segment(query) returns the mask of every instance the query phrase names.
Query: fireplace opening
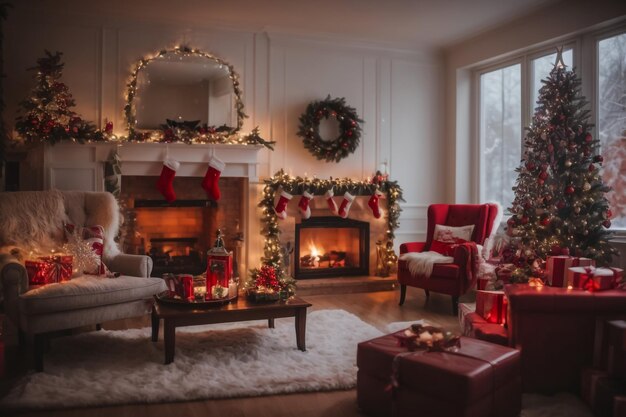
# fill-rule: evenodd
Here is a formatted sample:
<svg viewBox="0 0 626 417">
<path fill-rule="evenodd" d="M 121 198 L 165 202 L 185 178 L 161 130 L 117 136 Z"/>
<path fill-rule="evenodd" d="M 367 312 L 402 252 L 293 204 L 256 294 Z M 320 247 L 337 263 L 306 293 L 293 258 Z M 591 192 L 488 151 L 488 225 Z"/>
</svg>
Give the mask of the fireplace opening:
<svg viewBox="0 0 626 417">
<path fill-rule="evenodd" d="M 295 254 L 294 270 L 295 278 L 300 279 L 330 277 L 358 275 L 368 275 L 369 267 L 369 223 L 351 219 L 343 219 L 339 217 L 313 217 L 296 225 L 294 250 Z"/>
<path fill-rule="evenodd" d="M 242 258 L 244 213 L 243 208 L 245 199 L 246 179 L 237 177 L 220 178 L 219 182 L 221 197 L 218 202 L 207 200 L 205 191 L 201 188 L 201 178 L 193 177 L 175 178 L 174 185 L 177 198 L 172 204 L 165 201 L 154 185 L 158 178 L 146 176 L 123 176 L 122 181 L 122 194 L 121 199 L 124 203 L 124 222 L 122 243 L 126 253 L 149 255 L 153 261 L 152 277 L 160 277 L 167 273 L 199 275 L 207 269 L 207 251 L 214 245 L 217 229 L 221 230 L 227 250 L 234 252 L 233 269 L 234 276 L 238 275 Z"/>
</svg>

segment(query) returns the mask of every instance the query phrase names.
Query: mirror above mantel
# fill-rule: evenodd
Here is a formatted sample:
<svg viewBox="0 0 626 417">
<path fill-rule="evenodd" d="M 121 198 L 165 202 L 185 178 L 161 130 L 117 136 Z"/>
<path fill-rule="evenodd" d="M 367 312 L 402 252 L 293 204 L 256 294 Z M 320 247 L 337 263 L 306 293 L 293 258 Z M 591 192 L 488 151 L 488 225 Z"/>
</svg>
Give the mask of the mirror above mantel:
<svg viewBox="0 0 626 417">
<path fill-rule="evenodd" d="M 153 55 L 140 59 L 134 67 L 127 83 L 125 113 L 128 132 L 128 140 L 138 142 L 232 144 L 260 144 L 273 150 L 273 142 L 262 139 L 257 127 L 250 133 L 242 133 L 243 121 L 246 117 L 238 75 L 232 65 L 215 55 L 185 46 L 178 46 L 172 49 L 164 49 Z"/>
</svg>

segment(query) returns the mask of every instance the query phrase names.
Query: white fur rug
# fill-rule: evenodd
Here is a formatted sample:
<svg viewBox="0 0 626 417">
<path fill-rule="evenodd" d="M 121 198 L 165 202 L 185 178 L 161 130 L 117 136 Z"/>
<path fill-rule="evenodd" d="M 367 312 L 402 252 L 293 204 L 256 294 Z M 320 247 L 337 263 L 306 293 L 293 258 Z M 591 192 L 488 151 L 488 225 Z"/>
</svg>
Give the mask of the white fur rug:
<svg viewBox="0 0 626 417">
<path fill-rule="evenodd" d="M 432 273 L 435 263 L 453 263 L 454 258 L 449 256 L 445 256 L 433 251 L 429 251 L 425 252 L 409 252 L 401 255 L 399 259 L 407 261 L 407 266 L 412 275 L 420 275 L 429 277 Z"/>
<path fill-rule="evenodd" d="M 359 342 L 383 335 L 380 331 L 344 310 L 322 310 L 309 313 L 307 319 L 306 340 L 307 352 L 301 352 L 296 347 L 294 319 L 277 319 L 275 329 L 268 329 L 266 321 L 181 328 L 177 330 L 175 362 L 165 366 L 162 333 L 157 343 L 150 342 L 150 329 L 93 332 L 53 340 L 52 351 L 45 356 L 45 373 L 31 373 L 0 402 L 0 408 L 37 408 L 42 409 L 135 403 L 151 403 L 297 392 L 343 389 L 353 388 L 356 383 L 356 347 Z"/>
</svg>

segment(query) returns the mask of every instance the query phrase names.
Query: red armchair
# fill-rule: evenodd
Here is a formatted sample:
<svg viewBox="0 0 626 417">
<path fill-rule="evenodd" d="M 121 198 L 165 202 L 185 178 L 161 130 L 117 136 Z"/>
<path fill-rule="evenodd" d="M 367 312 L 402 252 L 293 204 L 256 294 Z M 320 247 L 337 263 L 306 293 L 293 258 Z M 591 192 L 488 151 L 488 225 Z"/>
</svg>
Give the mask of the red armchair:
<svg viewBox="0 0 626 417">
<path fill-rule="evenodd" d="M 430 250 L 436 224 L 458 227 L 468 225 L 475 225 L 471 240 L 476 243 L 482 245 L 486 238 L 490 236 L 495 221 L 498 215 L 499 206 L 495 204 L 469 205 L 463 204 L 452 205 L 445 204 L 433 204 L 428 207 L 428 225 L 426 242 L 413 242 L 400 244 L 400 255 L 409 252 L 422 252 Z M 456 316 L 458 309 L 458 298 L 470 289 L 476 280 L 467 276 L 463 265 L 467 265 L 467 251 L 456 250 L 453 254 L 454 262 L 447 264 L 435 264 L 430 277 L 414 275 L 410 272 L 404 260 L 398 260 L 398 280 L 401 290 L 399 306 L 403 304 L 405 300 L 407 285 L 424 289 L 428 299 L 431 291 L 452 295 L 453 311 Z"/>
</svg>

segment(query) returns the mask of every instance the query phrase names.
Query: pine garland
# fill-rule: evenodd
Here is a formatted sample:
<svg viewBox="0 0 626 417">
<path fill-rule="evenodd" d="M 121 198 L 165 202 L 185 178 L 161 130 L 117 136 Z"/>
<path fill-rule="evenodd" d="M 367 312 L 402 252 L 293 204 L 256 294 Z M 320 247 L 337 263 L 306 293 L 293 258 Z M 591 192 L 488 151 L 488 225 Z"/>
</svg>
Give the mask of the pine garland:
<svg viewBox="0 0 626 417">
<path fill-rule="evenodd" d="M 304 147 L 319 160 L 324 160 L 328 162 L 337 162 L 353 153 L 360 143 L 361 128 L 360 123 L 364 123 L 358 116 L 355 109 L 346 105 L 345 98 L 337 98 L 331 99 L 330 94 L 325 100 L 312 102 L 307 106 L 306 110 L 300 117 L 300 126 L 297 134 L 303 139 Z M 323 140 L 319 133 L 320 122 L 322 118 L 328 119 L 335 117 L 339 124 L 340 135 L 334 140 Z"/>
<path fill-rule="evenodd" d="M 273 177 L 266 179 L 262 199 L 258 205 L 262 210 L 262 222 L 264 226 L 262 232 L 265 239 L 264 246 L 264 254 L 261 260 L 264 265 L 272 266 L 278 269 L 283 269 L 284 263 L 282 258 L 278 218 L 274 210 L 275 194 L 281 189 L 293 195 L 301 195 L 305 190 L 316 196 L 323 196 L 331 187 L 338 196 L 348 192 L 355 196 L 370 196 L 378 189 L 387 197 L 388 207 L 386 214 L 387 225 L 386 240 L 387 259 L 392 260 L 397 258 L 392 248 L 395 237 L 395 231 L 399 226 L 399 218 L 402 210 L 398 203 L 403 200 L 403 191 L 396 181 L 391 181 L 384 179 L 375 183 L 367 181 L 356 181 L 350 178 L 332 179 L 327 179 L 292 177 L 280 170 Z"/>
</svg>

